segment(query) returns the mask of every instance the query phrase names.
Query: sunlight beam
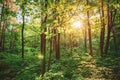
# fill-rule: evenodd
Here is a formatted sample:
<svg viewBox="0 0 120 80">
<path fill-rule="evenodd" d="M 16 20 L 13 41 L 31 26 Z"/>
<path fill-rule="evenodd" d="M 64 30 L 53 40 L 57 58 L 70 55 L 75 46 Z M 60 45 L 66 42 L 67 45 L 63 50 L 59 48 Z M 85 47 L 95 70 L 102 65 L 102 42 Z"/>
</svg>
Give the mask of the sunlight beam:
<svg viewBox="0 0 120 80">
<path fill-rule="evenodd" d="M 82 22 L 78 21 L 74 22 L 73 21 L 72 27 L 78 28 L 82 27 Z"/>
</svg>

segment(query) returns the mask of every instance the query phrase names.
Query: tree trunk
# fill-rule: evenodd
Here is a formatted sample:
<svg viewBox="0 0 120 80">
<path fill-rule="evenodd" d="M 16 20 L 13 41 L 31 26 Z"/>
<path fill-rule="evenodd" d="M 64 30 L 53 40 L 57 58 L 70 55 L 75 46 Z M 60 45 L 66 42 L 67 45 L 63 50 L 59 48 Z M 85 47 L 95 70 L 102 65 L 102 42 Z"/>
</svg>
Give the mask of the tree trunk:
<svg viewBox="0 0 120 80">
<path fill-rule="evenodd" d="M 91 32 L 91 28 L 89 18 L 89 9 L 87 12 L 87 17 L 88 21 L 87 19 L 88 23 L 88 33 L 89 41 L 89 45 L 90 55 L 93 56 L 92 49 L 92 43 Z M 88 3 L 90 2 L 87 0 L 87 5 L 90 5 Z"/>
<path fill-rule="evenodd" d="M 44 75 L 46 71 L 46 36 L 44 32 L 41 35 L 41 54 L 43 55 L 42 66 L 42 75 Z M 44 30 L 45 33 L 45 30 L 46 32 L 46 27 Z"/>
<path fill-rule="evenodd" d="M 50 41 L 50 51 L 48 64 L 48 71 L 50 69 L 51 63 L 51 57 L 53 50 L 53 39 L 52 41 L 53 38 L 51 36 Z"/>
<path fill-rule="evenodd" d="M 56 28 L 54 28 L 53 30 L 54 36 L 55 34 L 53 41 L 54 43 L 53 45 L 54 49 L 53 47 L 54 51 L 57 51 L 57 35 Z"/>
<path fill-rule="evenodd" d="M 105 47 L 104 54 L 107 55 L 109 46 L 110 36 L 111 31 L 113 27 L 114 22 L 116 14 L 116 8 L 115 11 L 114 15 L 112 11 L 110 11 L 109 4 L 109 0 L 108 1 L 107 8 L 108 8 L 107 12 L 108 18 L 108 28 L 107 26 L 108 29 L 107 34 L 107 38 Z"/>
<path fill-rule="evenodd" d="M 114 27 L 113 26 L 112 31 L 113 35 L 114 45 L 116 53 L 117 53 L 118 49 L 117 43 L 116 40 L 116 36 Z"/>
<path fill-rule="evenodd" d="M 3 26 L 3 32 L 2 37 L 3 35 L 2 39 L 3 37 L 2 44 L 2 51 L 4 51 L 5 45 L 5 37 L 6 25 L 6 21 L 4 21 Z"/>
<path fill-rule="evenodd" d="M 42 73 L 41 71 L 43 77 L 44 73 L 45 75 L 46 69 L 46 34 L 44 33 L 48 30 L 47 29 L 45 25 L 44 31 L 41 35 L 41 54 L 43 55 L 42 66 Z M 46 15 L 42 20 L 42 25 L 46 23 L 47 17 L 47 13 Z"/>
<path fill-rule="evenodd" d="M 66 51 L 66 30 L 64 28 L 64 48 Z"/>
<path fill-rule="evenodd" d="M 60 33 L 58 33 L 57 44 L 56 48 L 57 46 L 56 53 L 56 59 L 58 59 L 59 61 L 60 57 Z"/>
<path fill-rule="evenodd" d="M 104 17 L 104 7 L 103 0 L 101 0 L 101 27 L 100 40 L 100 53 L 102 57 L 103 53 L 104 43 L 105 32 L 105 28 Z"/>
<path fill-rule="evenodd" d="M 4 24 L 3 26 L 4 22 L 3 20 L 4 14 L 4 6 L 5 8 L 4 4 L 4 0 L 3 2 L 2 10 L 1 14 L 0 27 L 0 35 L 1 33 L 0 38 L 0 51 L 2 51 L 3 45 L 3 32 Z M 2 24 L 2 22 L 3 22 L 3 23 Z"/>
<path fill-rule="evenodd" d="M 24 32 L 25 20 L 25 16 L 23 14 L 23 18 L 22 16 L 23 20 L 22 27 L 22 59 L 24 62 Z M 23 10 L 24 10 L 24 9 L 23 8 Z"/>
<path fill-rule="evenodd" d="M 41 25 L 45 25 L 43 31 L 43 33 L 41 35 L 41 53 L 43 56 L 42 64 L 42 68 L 41 72 L 42 76 L 45 74 L 46 70 L 46 36 L 45 32 L 47 31 L 46 23 L 47 17 L 47 13 L 45 13 L 45 17 L 43 17 L 41 23 L 42 21 Z M 47 11 L 47 0 L 43 0 L 43 6 Z M 43 13 L 42 12 L 42 14 L 43 14 Z"/>
<path fill-rule="evenodd" d="M 112 18 L 109 8 L 109 3 L 107 6 L 107 9 L 108 21 L 107 34 L 106 44 L 105 47 L 104 54 L 107 55 L 108 51 L 109 43 L 111 30 L 112 24 L 111 19 L 112 21 L 111 16 Z M 109 0 L 108 0 L 108 4 L 109 2 Z"/>
<path fill-rule="evenodd" d="M 54 37 L 54 47 L 56 54 L 56 58 L 58 61 L 60 57 L 59 54 L 60 50 L 59 52 L 59 43 L 60 39 L 59 41 L 60 35 L 61 34 L 57 33 L 57 29 L 55 27 L 54 32 L 55 36 Z"/>
</svg>

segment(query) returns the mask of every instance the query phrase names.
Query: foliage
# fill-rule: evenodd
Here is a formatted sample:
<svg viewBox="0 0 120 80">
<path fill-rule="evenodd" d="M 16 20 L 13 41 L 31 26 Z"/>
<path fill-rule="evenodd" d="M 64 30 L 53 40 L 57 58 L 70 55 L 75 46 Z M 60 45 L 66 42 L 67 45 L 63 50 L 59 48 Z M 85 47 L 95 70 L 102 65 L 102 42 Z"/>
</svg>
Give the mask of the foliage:
<svg viewBox="0 0 120 80">
<path fill-rule="evenodd" d="M 119 55 L 120 49 L 120 25 L 120 2 L 117 0 L 88 0 L 88 6 L 86 0 L 0 0 L 0 80 L 89 80 L 100 79 L 104 80 L 108 79 L 118 80 L 120 76 L 120 67 L 119 69 L 120 64 L 119 59 L 120 61 L 120 53 Z M 105 52 L 106 46 L 103 44 L 107 43 L 108 46 L 108 54 L 102 56 L 100 53 L 100 43 L 101 45 L 100 37 L 101 31 L 104 23 L 105 27 L 105 39 L 102 44 Z M 89 55 L 89 35 L 88 31 L 91 27 L 91 31 L 92 37 L 91 35 L 92 44 L 93 56 Z M 23 36 L 22 35 L 22 25 L 23 27 L 22 18 L 25 15 L 25 24 Z M 22 61 L 22 43 L 24 43 L 24 58 Z M 43 61 L 45 64 L 45 72 L 43 75 L 42 71 L 43 65 Z M 57 52 L 59 52 L 60 58 L 58 59 L 56 58 Z M 74 25 L 72 25 L 77 22 L 80 22 L 81 24 Z M 110 40 L 109 38 L 108 44 L 107 42 L 109 34 Z M 89 16 L 86 15 L 89 10 Z M 24 41 L 22 41 L 22 37 L 24 37 Z M 86 47 L 84 46 L 86 41 Z M 44 56 L 42 52 L 45 52 Z M 51 68 L 48 70 L 48 66 Z M 104 6 L 102 10 L 102 5 Z M 90 23 L 88 26 L 88 21 Z M 112 28 L 109 26 L 111 24 Z M 40 45 L 43 44 L 45 45 Z"/>
</svg>

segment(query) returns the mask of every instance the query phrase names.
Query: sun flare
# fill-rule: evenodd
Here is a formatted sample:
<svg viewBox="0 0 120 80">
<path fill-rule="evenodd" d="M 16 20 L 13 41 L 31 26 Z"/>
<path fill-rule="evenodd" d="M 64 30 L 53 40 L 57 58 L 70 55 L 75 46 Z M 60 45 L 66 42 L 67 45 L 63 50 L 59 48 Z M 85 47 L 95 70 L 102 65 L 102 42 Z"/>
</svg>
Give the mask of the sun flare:
<svg viewBox="0 0 120 80">
<path fill-rule="evenodd" d="M 74 22 L 73 22 L 72 26 L 76 28 L 78 28 L 82 27 L 82 22 L 78 21 Z"/>
<path fill-rule="evenodd" d="M 42 59 L 43 57 L 43 55 L 39 54 L 37 56 L 38 59 Z"/>
</svg>

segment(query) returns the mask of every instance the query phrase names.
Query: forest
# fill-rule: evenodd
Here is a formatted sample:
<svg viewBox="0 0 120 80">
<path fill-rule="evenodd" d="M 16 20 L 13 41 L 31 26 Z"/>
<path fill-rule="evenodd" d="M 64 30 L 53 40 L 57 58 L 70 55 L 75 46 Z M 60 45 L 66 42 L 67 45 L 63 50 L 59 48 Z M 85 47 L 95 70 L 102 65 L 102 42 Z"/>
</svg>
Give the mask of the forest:
<svg viewBox="0 0 120 80">
<path fill-rule="evenodd" d="M 0 80 L 120 80 L 120 0 L 0 0 Z"/>
</svg>

